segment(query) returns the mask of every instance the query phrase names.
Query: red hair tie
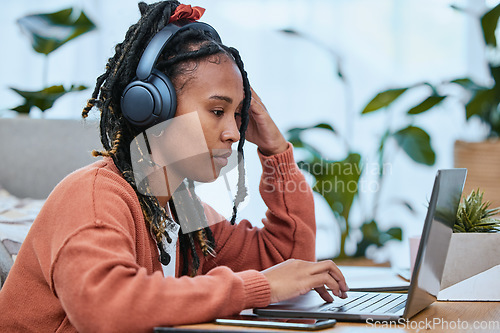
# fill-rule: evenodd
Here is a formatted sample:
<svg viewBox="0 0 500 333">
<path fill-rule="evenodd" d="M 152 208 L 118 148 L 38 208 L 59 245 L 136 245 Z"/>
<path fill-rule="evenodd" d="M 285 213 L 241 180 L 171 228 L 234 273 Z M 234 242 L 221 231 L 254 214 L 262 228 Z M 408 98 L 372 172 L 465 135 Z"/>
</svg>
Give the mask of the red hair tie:
<svg viewBox="0 0 500 333">
<path fill-rule="evenodd" d="M 201 7 L 181 4 L 180 3 L 173 13 L 170 18 L 169 23 L 172 23 L 181 20 L 187 20 L 192 22 L 195 21 L 199 20 L 204 13 L 205 9 Z"/>
</svg>

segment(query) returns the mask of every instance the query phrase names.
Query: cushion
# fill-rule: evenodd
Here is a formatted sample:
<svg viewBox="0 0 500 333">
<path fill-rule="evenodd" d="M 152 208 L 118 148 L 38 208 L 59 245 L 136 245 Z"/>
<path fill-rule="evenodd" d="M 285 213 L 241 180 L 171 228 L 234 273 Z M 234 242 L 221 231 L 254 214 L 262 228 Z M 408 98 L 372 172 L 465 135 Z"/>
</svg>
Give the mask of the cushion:
<svg viewBox="0 0 500 333">
<path fill-rule="evenodd" d="M 0 186 L 0 242 L 2 243 L 14 260 L 35 218 L 41 209 L 45 201 L 44 200 L 25 198 L 21 199 L 12 195 Z"/>
</svg>

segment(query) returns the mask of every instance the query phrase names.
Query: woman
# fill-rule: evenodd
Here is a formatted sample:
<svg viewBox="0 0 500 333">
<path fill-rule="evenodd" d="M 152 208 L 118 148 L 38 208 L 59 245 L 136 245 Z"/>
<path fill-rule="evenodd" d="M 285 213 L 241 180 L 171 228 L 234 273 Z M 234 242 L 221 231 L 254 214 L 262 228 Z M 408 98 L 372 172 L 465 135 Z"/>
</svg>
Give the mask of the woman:
<svg viewBox="0 0 500 333">
<path fill-rule="evenodd" d="M 124 111 L 128 109 L 126 90 L 134 79 L 141 55 L 154 36 L 169 23 L 181 25 L 198 20 L 204 10 L 168 1 L 148 5 L 140 2 L 141 19 L 127 31 L 125 41 L 116 47 L 116 53 L 108 62 L 105 73 L 99 77 L 93 95 L 83 113 L 84 118 L 95 105 L 101 112 L 100 129 L 104 151 L 94 153 L 104 159 L 69 175 L 54 189 L 33 225 L 0 294 L 0 331 L 106 332 L 110 331 L 145 332 L 156 326 L 178 325 L 211 321 L 217 317 L 235 314 L 246 308 L 260 307 L 305 293 L 314 288 L 327 301 L 333 301 L 325 286 L 329 287 L 338 297 L 346 297 L 347 286 L 341 273 L 332 261 L 314 262 L 315 223 L 311 190 L 303 191 L 305 180 L 294 162 L 291 146 L 279 131 L 259 98 L 251 89 L 237 51 L 222 44 L 212 34 L 194 28 L 176 32 L 155 63 L 155 68 L 170 79 L 175 89 L 175 118 L 146 127 L 135 124 Z M 263 168 L 260 190 L 268 209 L 263 229 L 253 228 L 246 219 L 235 224 L 237 208 L 245 195 L 243 167 L 240 162 L 239 186 L 231 221 L 227 221 L 196 197 L 193 181 L 210 182 L 219 176 L 230 155 L 232 145 L 238 141 L 238 153 L 242 153 L 245 139 L 257 145 Z M 200 145 L 209 153 L 190 154 L 189 150 Z M 167 190 L 162 190 L 157 173 L 163 171 Z M 193 159 L 174 156 L 187 152 Z M 141 167 L 147 176 L 139 177 Z"/>
</svg>

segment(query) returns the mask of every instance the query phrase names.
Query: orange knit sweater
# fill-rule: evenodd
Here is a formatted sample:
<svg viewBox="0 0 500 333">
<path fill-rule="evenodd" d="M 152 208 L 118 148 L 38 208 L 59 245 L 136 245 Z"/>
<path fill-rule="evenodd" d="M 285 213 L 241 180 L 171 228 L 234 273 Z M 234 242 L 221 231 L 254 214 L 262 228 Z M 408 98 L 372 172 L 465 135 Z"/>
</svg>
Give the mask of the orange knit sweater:
<svg viewBox="0 0 500 333">
<path fill-rule="evenodd" d="M 153 327 L 205 322 L 210 321 L 217 317 L 235 314 L 246 308 L 266 306 L 270 300 L 269 285 L 264 275 L 258 271 L 290 258 L 315 260 L 315 226 L 312 193 L 294 162 L 291 144 L 283 154 L 268 157 L 260 155 L 263 171 L 260 186 L 261 195 L 268 208 L 262 229 L 253 227 L 246 219 L 234 226 L 226 221 L 211 225 L 217 245 L 215 257 L 204 257 L 198 248 L 201 262 L 197 277 L 179 277 L 180 257 L 177 252 L 177 277 L 164 277 L 155 243 L 149 233 L 135 192 L 122 177 L 110 158 L 92 164 L 69 175 L 51 193 L 33 225 L 0 292 L 0 332 L 151 332 Z M 206 215 L 210 222 L 217 213 L 207 206 Z"/>
</svg>

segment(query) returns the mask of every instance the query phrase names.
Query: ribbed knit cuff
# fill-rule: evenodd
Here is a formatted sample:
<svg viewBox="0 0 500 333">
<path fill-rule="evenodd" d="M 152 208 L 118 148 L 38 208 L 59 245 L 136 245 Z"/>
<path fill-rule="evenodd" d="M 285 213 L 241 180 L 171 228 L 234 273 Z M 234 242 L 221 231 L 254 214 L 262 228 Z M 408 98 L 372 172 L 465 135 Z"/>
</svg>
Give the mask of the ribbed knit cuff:
<svg viewBox="0 0 500 333">
<path fill-rule="evenodd" d="M 263 274 L 255 270 L 247 270 L 240 272 L 236 273 L 244 282 L 245 305 L 245 309 L 259 307 L 264 307 L 270 304 L 270 300 L 271 294 L 269 282 Z"/>
<path fill-rule="evenodd" d="M 282 153 L 270 156 L 263 155 L 259 150 L 258 154 L 262 164 L 263 171 L 263 175 L 266 179 L 270 177 L 277 181 L 285 181 L 293 179 L 301 174 L 300 170 L 297 165 L 294 158 L 293 151 L 293 147 L 291 143 L 288 143 L 288 148 Z"/>
</svg>

